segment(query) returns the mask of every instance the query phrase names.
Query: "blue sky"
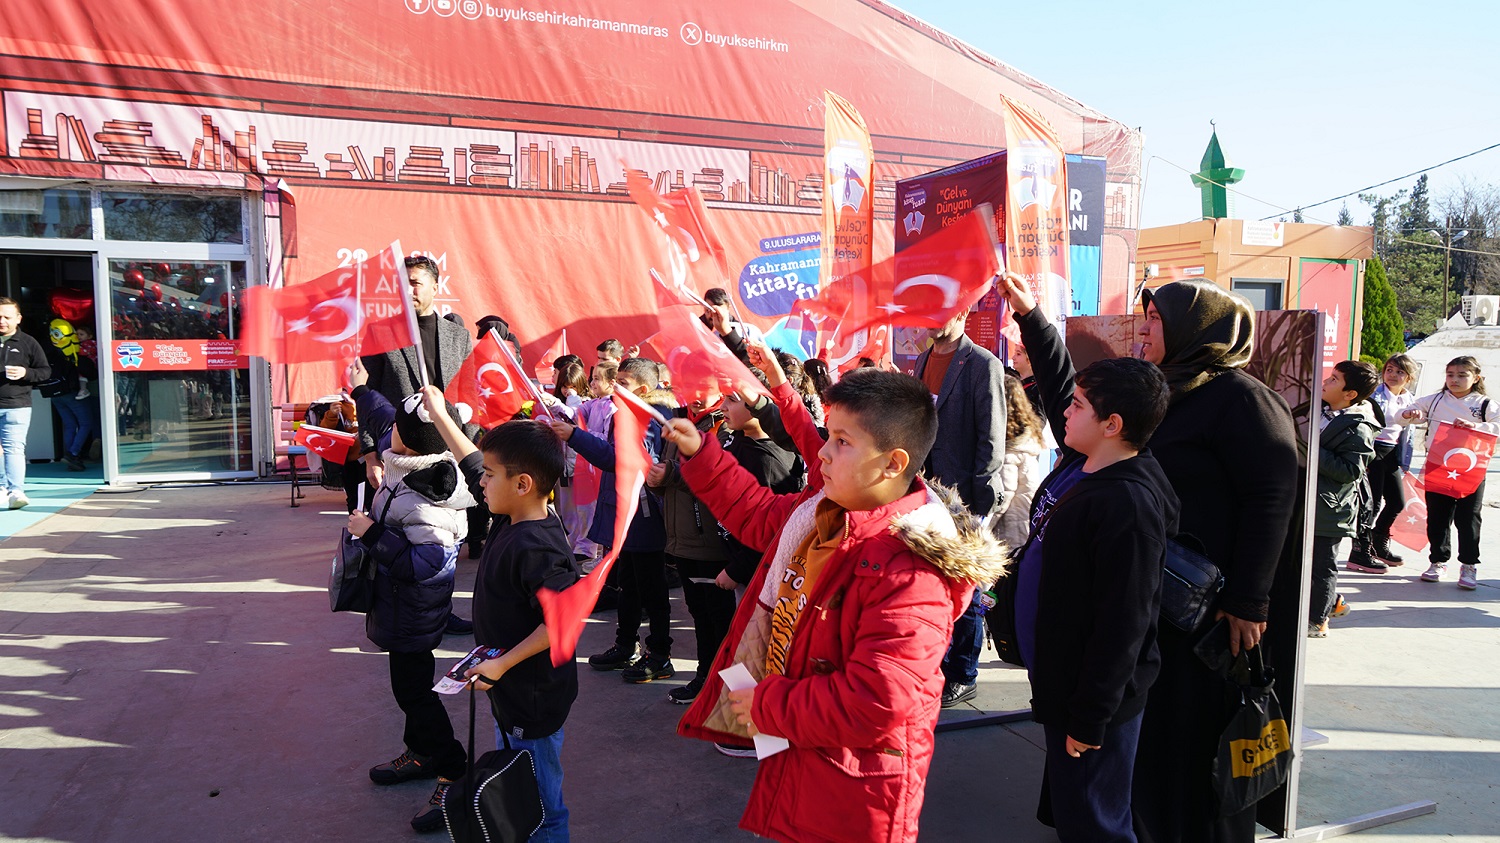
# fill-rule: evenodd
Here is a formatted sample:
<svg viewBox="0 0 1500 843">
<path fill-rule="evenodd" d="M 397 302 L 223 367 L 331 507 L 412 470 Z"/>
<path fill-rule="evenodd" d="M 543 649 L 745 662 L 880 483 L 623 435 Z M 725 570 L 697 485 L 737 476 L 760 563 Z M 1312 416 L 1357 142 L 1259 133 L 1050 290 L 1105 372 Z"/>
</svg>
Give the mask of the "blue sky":
<svg viewBox="0 0 1500 843">
<path fill-rule="evenodd" d="M 1235 216 L 1256 219 L 1364 187 L 1500 142 L 1500 2 L 1262 2 L 1256 3 L 1150 2 L 1146 3 L 895 0 L 896 5 L 1118 121 L 1145 130 L 1148 170 L 1141 225 L 1156 226 L 1199 218 L 1199 195 L 1179 166 L 1196 171 L 1214 120 L 1229 163 L 1248 170 L 1236 199 Z M 1435 200 L 1464 179 L 1500 186 L 1500 148 L 1431 172 L 1431 190 Z M 1062 45 L 1032 37 L 1021 19 L 1036 20 L 1040 13 L 1067 35 Z M 1306 211 L 1308 221 L 1335 221 L 1339 202 Z M 1368 224 L 1369 208 L 1352 196 L 1347 202 L 1357 224 Z M 1415 178 L 1378 189 L 1387 194 L 1411 185 Z"/>
</svg>

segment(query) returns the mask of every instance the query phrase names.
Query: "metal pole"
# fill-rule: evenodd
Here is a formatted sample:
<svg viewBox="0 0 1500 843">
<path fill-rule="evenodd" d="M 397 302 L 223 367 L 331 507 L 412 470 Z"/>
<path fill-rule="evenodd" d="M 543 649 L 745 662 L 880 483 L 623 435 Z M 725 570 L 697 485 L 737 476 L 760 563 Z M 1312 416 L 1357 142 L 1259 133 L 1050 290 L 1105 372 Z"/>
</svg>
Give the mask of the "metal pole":
<svg viewBox="0 0 1500 843">
<path fill-rule="evenodd" d="M 1449 308 L 1450 271 L 1451 259 L 1451 226 L 1445 226 L 1444 233 L 1445 255 L 1442 320 L 1445 325 L 1450 315 Z"/>
</svg>

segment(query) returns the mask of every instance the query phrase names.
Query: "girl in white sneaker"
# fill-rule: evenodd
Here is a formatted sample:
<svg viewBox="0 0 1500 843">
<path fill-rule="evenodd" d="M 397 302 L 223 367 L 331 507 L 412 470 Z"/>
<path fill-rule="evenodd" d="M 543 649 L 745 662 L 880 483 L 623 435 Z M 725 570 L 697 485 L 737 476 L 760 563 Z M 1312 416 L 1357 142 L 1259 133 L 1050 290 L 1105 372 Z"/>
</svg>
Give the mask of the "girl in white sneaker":
<svg viewBox="0 0 1500 843">
<path fill-rule="evenodd" d="M 1444 390 L 1418 398 L 1414 406 L 1400 415 L 1401 424 L 1412 424 L 1428 421 L 1427 444 L 1430 450 L 1439 422 L 1447 421 L 1458 427 L 1500 435 L 1500 402 L 1491 401 L 1485 394 L 1483 378 L 1477 361 L 1472 356 L 1460 356 L 1447 363 Z M 1479 558 L 1480 508 L 1484 500 L 1485 483 L 1481 482 L 1474 492 L 1461 499 L 1428 490 L 1425 494 L 1428 513 L 1427 529 L 1430 546 L 1430 566 L 1421 576 L 1422 581 L 1437 582 L 1445 574 L 1450 553 L 1449 527 L 1457 526 L 1460 567 L 1459 588 L 1476 590 Z"/>
</svg>

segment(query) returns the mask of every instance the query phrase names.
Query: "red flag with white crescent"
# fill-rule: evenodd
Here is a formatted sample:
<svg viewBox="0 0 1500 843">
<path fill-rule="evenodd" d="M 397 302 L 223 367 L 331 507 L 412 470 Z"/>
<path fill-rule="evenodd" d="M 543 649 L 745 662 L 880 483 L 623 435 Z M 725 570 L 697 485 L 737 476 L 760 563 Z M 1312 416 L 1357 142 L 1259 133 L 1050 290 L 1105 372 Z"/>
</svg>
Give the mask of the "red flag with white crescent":
<svg viewBox="0 0 1500 843">
<path fill-rule="evenodd" d="M 416 343 L 405 313 L 408 284 L 398 242 L 366 260 L 335 270 L 313 280 L 277 289 L 257 285 L 244 291 L 244 352 L 263 357 L 272 363 L 294 363 L 350 360 L 357 356 L 397 350 Z"/>
<path fill-rule="evenodd" d="M 472 409 L 472 422 L 483 428 L 489 428 L 510 420 L 528 400 L 534 400 L 526 375 L 522 372 L 507 344 L 492 329 L 478 342 L 444 392 L 445 398 L 456 406 L 466 405 Z"/>
<path fill-rule="evenodd" d="M 336 464 L 342 464 L 346 461 L 349 449 L 354 445 L 355 438 L 354 434 L 308 424 L 302 424 L 297 429 L 293 437 L 295 442 L 303 446 L 323 459 Z"/>
<path fill-rule="evenodd" d="M 717 397 L 734 391 L 744 395 L 761 395 L 765 389 L 744 364 L 728 349 L 723 340 L 701 322 L 693 309 L 683 306 L 664 307 L 659 314 L 660 331 L 648 340 L 661 356 L 661 361 L 669 372 L 672 391 L 685 405 L 698 401 L 713 405 Z"/>
<path fill-rule="evenodd" d="M 634 396 L 618 391 L 612 396 L 616 409 L 613 417 L 615 460 L 616 520 L 611 548 L 595 568 L 572 586 L 560 592 L 544 588 L 536 594 L 542 608 L 549 638 L 552 664 L 557 666 L 573 658 L 584 623 L 593 609 L 608 574 L 623 547 L 625 536 L 633 519 L 652 459 L 644 443 L 653 417 L 652 409 Z"/>
<path fill-rule="evenodd" d="M 715 269 L 704 278 L 714 287 L 729 279 L 729 264 L 726 250 L 710 223 L 704 201 L 696 186 L 690 186 L 659 195 L 646 172 L 625 166 L 627 188 L 632 199 L 663 232 L 669 244 L 668 258 L 674 285 L 693 289 L 688 277 L 690 266 L 711 266 Z"/>
<path fill-rule="evenodd" d="M 837 325 L 837 334 L 847 336 L 879 324 L 929 328 L 940 327 L 958 313 L 966 311 L 989 290 L 993 279 L 1000 267 L 991 206 L 982 204 L 956 222 L 915 243 L 893 256 L 864 270 L 845 275 L 824 286 L 816 297 L 795 303 L 802 311 L 822 315 Z"/>
<path fill-rule="evenodd" d="M 1423 477 L 1426 490 L 1456 498 L 1466 497 L 1474 493 L 1485 478 L 1487 467 L 1497 439 L 1496 435 L 1470 428 L 1460 428 L 1446 421 L 1438 423 L 1439 427 L 1429 446 Z"/>
<path fill-rule="evenodd" d="M 1429 542 L 1427 535 L 1427 511 L 1424 492 L 1421 482 L 1410 472 L 1403 472 L 1402 481 L 1405 500 L 1405 504 L 1393 523 L 1390 532 L 1391 538 L 1406 547 L 1419 552 L 1426 548 Z"/>
</svg>

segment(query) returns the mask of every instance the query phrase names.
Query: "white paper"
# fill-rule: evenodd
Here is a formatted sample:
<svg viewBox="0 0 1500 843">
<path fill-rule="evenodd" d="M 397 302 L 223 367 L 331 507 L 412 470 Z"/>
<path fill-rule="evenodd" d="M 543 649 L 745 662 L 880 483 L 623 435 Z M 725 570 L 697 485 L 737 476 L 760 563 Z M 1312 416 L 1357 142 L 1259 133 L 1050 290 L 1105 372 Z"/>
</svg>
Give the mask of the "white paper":
<svg viewBox="0 0 1500 843">
<path fill-rule="evenodd" d="M 737 663 L 719 672 L 720 676 L 729 691 L 738 691 L 752 689 L 758 684 L 743 663 Z M 789 748 L 789 742 L 786 738 L 772 735 L 762 732 L 757 732 L 753 739 L 757 760 L 762 760 Z"/>
<path fill-rule="evenodd" d="M 355 512 L 365 512 L 365 495 L 367 487 L 367 483 L 361 482 L 357 488 L 357 500 Z"/>
</svg>

